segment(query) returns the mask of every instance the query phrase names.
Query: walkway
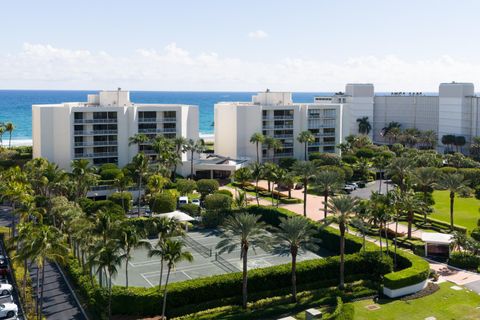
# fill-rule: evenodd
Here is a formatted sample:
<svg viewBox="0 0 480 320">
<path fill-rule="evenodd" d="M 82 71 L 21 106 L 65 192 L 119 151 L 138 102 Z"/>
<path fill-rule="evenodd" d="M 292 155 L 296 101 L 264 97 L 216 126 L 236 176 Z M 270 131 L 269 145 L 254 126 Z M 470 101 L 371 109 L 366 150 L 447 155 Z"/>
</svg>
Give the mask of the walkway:
<svg viewBox="0 0 480 320">
<path fill-rule="evenodd" d="M 45 265 L 44 301 L 43 306 L 43 315 L 49 320 L 61 320 L 65 319 L 86 320 L 81 311 L 67 284 L 61 274 L 60 271 L 55 264 L 47 261 Z M 36 292 L 36 287 L 37 279 L 36 275 L 37 271 L 37 266 L 35 265 L 30 268 L 30 274 L 35 292 Z"/>
</svg>

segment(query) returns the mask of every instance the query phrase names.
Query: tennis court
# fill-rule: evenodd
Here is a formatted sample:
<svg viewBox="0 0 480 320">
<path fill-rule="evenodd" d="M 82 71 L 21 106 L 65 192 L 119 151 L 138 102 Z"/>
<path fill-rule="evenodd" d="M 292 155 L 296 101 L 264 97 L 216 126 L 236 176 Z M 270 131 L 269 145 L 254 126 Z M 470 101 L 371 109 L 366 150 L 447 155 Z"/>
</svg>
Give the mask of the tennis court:
<svg viewBox="0 0 480 320">
<path fill-rule="evenodd" d="M 192 253 L 194 259 L 193 263 L 185 262 L 178 263 L 176 270 L 171 272 L 169 282 L 177 282 L 202 277 L 233 272 L 237 272 L 242 270 L 242 260 L 240 260 L 240 252 L 238 249 L 230 253 L 218 254 L 215 248 L 217 244 L 221 239 L 217 231 L 197 231 L 193 232 L 189 232 L 184 239 L 188 251 Z M 148 258 L 147 253 L 147 249 L 136 249 L 133 254 L 133 258 L 129 263 L 129 286 L 148 287 L 158 286 L 160 277 L 160 259 L 157 257 Z M 254 252 L 251 248 L 249 251 L 248 268 L 251 269 L 265 267 L 287 263 L 291 261 L 291 256 L 275 254 L 258 249 Z M 318 255 L 311 252 L 306 252 L 299 255 L 297 260 L 300 261 L 317 258 L 321 256 L 327 256 L 329 252 L 322 252 Z M 116 285 L 125 285 L 125 264 L 123 264 L 113 282 Z M 166 268 L 165 266 L 162 282 L 165 283 L 166 273 Z M 155 244 L 157 240 L 151 240 L 152 244 Z"/>
</svg>

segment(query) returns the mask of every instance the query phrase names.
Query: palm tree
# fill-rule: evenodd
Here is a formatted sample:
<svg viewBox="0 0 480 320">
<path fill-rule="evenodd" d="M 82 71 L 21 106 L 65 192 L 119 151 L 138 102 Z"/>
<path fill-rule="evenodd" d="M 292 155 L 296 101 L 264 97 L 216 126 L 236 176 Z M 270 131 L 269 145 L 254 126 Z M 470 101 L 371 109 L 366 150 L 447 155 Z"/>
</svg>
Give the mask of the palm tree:
<svg viewBox="0 0 480 320">
<path fill-rule="evenodd" d="M 441 189 L 445 189 L 449 191 L 450 197 L 450 226 L 453 231 L 454 229 L 454 205 L 455 195 L 460 192 L 467 188 L 468 181 L 465 180 L 463 174 L 453 173 L 451 174 L 446 174 L 442 176 L 439 181 L 438 185 Z"/>
<path fill-rule="evenodd" d="M 189 139 L 185 145 L 184 147 L 184 151 L 189 152 L 190 152 L 190 162 L 191 166 L 190 179 L 193 179 L 194 175 L 194 154 L 197 153 L 202 153 L 205 149 L 205 145 L 203 140 L 201 139 L 194 141 L 193 139 Z"/>
<path fill-rule="evenodd" d="M 4 134 L 6 130 L 5 125 L 4 123 L 0 123 L 0 147 L 3 147 L 3 134 Z"/>
<path fill-rule="evenodd" d="M 415 212 L 421 211 L 425 204 L 417 197 L 413 191 L 406 191 L 400 198 L 401 200 L 400 207 L 406 214 L 407 217 L 408 229 L 407 235 L 408 239 L 411 239 L 412 233 L 412 226 Z"/>
<path fill-rule="evenodd" d="M 97 246 L 95 252 L 91 258 L 90 264 L 97 267 L 97 273 L 101 272 L 106 269 L 108 277 L 108 318 L 111 319 L 111 307 L 112 285 L 112 277 L 118 273 L 118 268 L 126 258 L 125 254 L 122 254 L 122 250 L 119 245 L 118 241 L 113 240 L 109 240 L 105 245 L 101 245 Z"/>
<path fill-rule="evenodd" d="M 282 150 L 283 149 L 283 145 L 281 141 L 282 140 L 279 140 L 270 136 L 266 136 L 264 142 L 263 142 L 266 147 L 268 152 L 270 153 L 271 150 L 276 151 Z"/>
<path fill-rule="evenodd" d="M 133 182 L 130 176 L 129 176 L 123 172 L 116 176 L 114 180 L 113 185 L 117 190 L 118 192 L 123 194 L 123 192 L 127 190 L 133 183 Z M 124 201 L 124 197 L 121 198 L 122 202 L 122 208 L 126 211 L 126 207 Z"/>
<path fill-rule="evenodd" d="M 261 133 L 257 132 L 252 135 L 249 142 L 256 145 L 256 154 L 257 164 L 259 161 L 259 144 L 265 142 L 265 136 Z"/>
<path fill-rule="evenodd" d="M 333 214 L 334 215 L 330 217 L 331 221 L 339 225 L 340 235 L 340 280 L 339 287 L 342 291 L 344 287 L 344 270 L 345 240 L 345 232 L 347 227 L 353 218 L 353 215 L 356 209 L 358 203 L 358 199 L 345 195 L 341 195 L 330 199 L 329 207 Z"/>
<path fill-rule="evenodd" d="M 124 250 L 125 265 L 126 287 L 127 289 L 129 285 L 128 264 L 132 257 L 131 252 L 135 249 L 141 247 L 150 248 L 150 242 L 143 240 L 146 235 L 138 230 L 137 228 L 129 224 L 125 224 L 119 228 L 118 234 L 117 236 L 120 248 Z"/>
<path fill-rule="evenodd" d="M 165 316 L 167 296 L 167 289 L 169 278 L 171 271 L 175 269 L 176 265 L 183 261 L 193 262 L 193 255 L 189 252 L 184 250 L 184 243 L 180 240 L 166 239 L 164 247 L 163 257 L 167 265 L 167 273 L 163 296 L 163 300 L 162 315 L 161 319 L 166 319 Z"/>
<path fill-rule="evenodd" d="M 292 172 L 301 179 L 302 182 L 304 187 L 303 212 L 305 217 L 307 216 L 306 207 L 307 203 L 307 199 L 308 185 L 309 181 L 314 177 L 317 170 L 315 166 L 312 162 L 306 161 L 297 161 L 292 167 Z"/>
<path fill-rule="evenodd" d="M 314 184 L 317 189 L 323 193 L 324 199 L 324 218 L 328 217 L 327 216 L 328 206 L 328 199 L 329 195 L 337 191 L 342 189 L 344 181 L 343 182 L 341 178 L 337 172 L 333 171 L 325 170 L 327 171 L 322 171 L 315 176 Z"/>
<path fill-rule="evenodd" d="M 414 181 L 416 188 L 422 192 L 423 196 L 423 201 L 425 205 L 429 204 L 430 200 L 429 199 L 429 195 L 433 190 L 438 180 L 439 176 L 439 172 L 437 168 L 431 167 L 420 167 L 415 170 Z M 424 223 L 427 223 L 427 209 L 424 212 Z"/>
<path fill-rule="evenodd" d="M 356 120 L 358 124 L 358 129 L 359 133 L 363 134 L 368 135 L 372 128 L 370 123 L 368 119 L 370 118 L 366 117 L 359 118 Z"/>
<path fill-rule="evenodd" d="M 259 205 L 258 184 L 258 181 L 263 177 L 264 173 L 264 165 L 259 163 L 260 162 L 256 162 L 249 165 L 252 177 L 255 181 L 255 193 L 256 197 L 257 205 Z"/>
<path fill-rule="evenodd" d="M 12 122 L 8 122 L 6 123 L 5 124 L 5 131 L 9 133 L 9 148 L 11 148 L 11 144 L 12 134 L 15 128 L 14 124 Z"/>
<path fill-rule="evenodd" d="M 286 174 L 282 176 L 280 181 L 279 182 L 283 187 L 288 189 L 288 198 L 292 198 L 291 195 L 291 191 L 294 187 L 295 183 L 297 180 L 296 176 L 291 172 L 286 172 Z"/>
<path fill-rule="evenodd" d="M 242 293 L 243 297 L 243 303 L 242 303 L 244 310 L 247 306 L 247 273 L 248 251 L 250 247 L 255 251 L 255 247 L 259 247 L 266 251 L 270 250 L 271 242 L 271 235 L 266 231 L 267 225 L 263 222 L 259 222 L 260 216 L 256 215 L 251 215 L 247 213 L 240 213 L 226 218 L 221 229 L 222 233 L 221 236 L 222 240 L 217 244 L 216 248 L 220 249 L 219 254 L 226 252 L 230 253 L 240 246 L 240 257 L 243 261 Z"/>
<path fill-rule="evenodd" d="M 385 154 L 380 154 L 374 158 L 373 161 L 374 166 L 380 174 L 379 175 L 379 188 L 378 192 L 382 193 L 381 192 L 382 188 L 382 183 L 384 171 L 387 166 L 389 162 L 389 160 Z"/>
<path fill-rule="evenodd" d="M 291 266 L 292 298 L 295 303 L 297 300 L 296 277 L 296 261 L 299 250 L 305 251 L 308 250 L 314 251 L 318 250 L 317 244 L 321 240 L 313 236 L 318 232 L 306 219 L 299 216 L 293 216 L 295 217 L 285 218 L 281 217 L 280 220 L 279 230 L 275 233 L 276 241 L 284 248 L 283 252 L 291 255 Z"/>
<path fill-rule="evenodd" d="M 397 184 L 400 189 L 402 193 L 406 192 L 408 184 L 411 179 L 411 176 L 413 167 L 412 160 L 406 157 L 394 158 L 388 167 L 387 166 L 387 171 L 388 175 L 392 177 L 393 182 Z"/>
<path fill-rule="evenodd" d="M 142 181 L 144 177 L 148 170 L 149 164 L 149 159 L 142 151 L 134 156 L 132 160 L 132 164 L 134 168 L 137 179 L 138 197 L 137 210 L 138 216 L 140 216 L 141 194 Z"/>
<path fill-rule="evenodd" d="M 30 252 L 30 258 L 36 261 L 38 269 L 41 269 L 41 282 L 40 303 L 38 307 L 40 311 L 43 309 L 43 299 L 45 275 L 45 266 L 46 260 L 55 261 L 63 261 L 68 253 L 68 249 L 63 240 L 63 237 L 59 229 L 52 226 L 44 225 L 39 225 L 34 227 L 32 238 L 32 242 L 28 244 Z"/>
<path fill-rule="evenodd" d="M 310 131 L 306 130 L 299 133 L 299 134 L 297 137 L 297 141 L 304 144 L 304 160 L 307 161 L 308 161 L 308 156 L 307 158 L 308 150 L 308 144 L 311 143 L 315 142 L 315 137 Z"/>
<path fill-rule="evenodd" d="M 98 177 L 95 173 L 95 168 L 91 164 L 89 160 L 85 159 L 80 159 L 76 160 L 73 160 L 71 164 L 72 171 L 71 172 L 72 181 L 74 181 L 76 189 L 75 194 L 76 199 L 84 197 L 87 195 L 89 189 L 97 183 Z"/>
<path fill-rule="evenodd" d="M 174 138 L 175 151 L 178 159 L 181 159 L 181 155 L 182 153 L 185 149 L 185 145 L 186 145 L 188 141 L 185 137 L 181 136 Z M 173 171 L 172 176 L 172 181 L 175 182 L 176 178 L 176 172 L 177 170 L 178 162 L 175 162 Z"/>
<path fill-rule="evenodd" d="M 248 205 L 248 201 L 247 194 L 245 191 L 241 191 L 241 189 L 235 197 L 234 202 L 234 203 L 237 208 L 244 208 Z"/>
<path fill-rule="evenodd" d="M 235 182 L 240 183 L 241 187 L 244 188 L 252 178 L 252 174 L 250 168 L 248 167 L 244 167 L 235 171 L 234 175 L 233 176 Z"/>
<path fill-rule="evenodd" d="M 150 138 L 146 135 L 142 133 L 138 133 L 131 137 L 129 137 L 129 146 L 131 145 L 135 145 L 139 146 L 140 144 L 144 144 L 150 141 Z"/>
</svg>

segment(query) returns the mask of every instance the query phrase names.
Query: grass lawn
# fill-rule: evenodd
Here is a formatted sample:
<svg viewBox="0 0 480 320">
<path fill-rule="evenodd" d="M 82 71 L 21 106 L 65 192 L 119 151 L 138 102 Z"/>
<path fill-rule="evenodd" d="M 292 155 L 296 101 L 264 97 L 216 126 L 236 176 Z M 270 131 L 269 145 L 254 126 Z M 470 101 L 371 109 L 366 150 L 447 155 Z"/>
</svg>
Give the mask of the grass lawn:
<svg viewBox="0 0 480 320">
<path fill-rule="evenodd" d="M 457 195 L 456 194 L 454 206 L 454 223 L 458 225 L 466 227 L 470 230 L 474 229 L 477 224 L 477 220 L 480 219 L 480 214 L 479 210 L 480 206 L 480 201 L 474 197 L 468 198 L 462 198 Z M 450 222 L 450 200 L 448 191 L 436 191 L 432 194 L 435 201 L 434 212 L 430 216 L 435 219 L 441 220 L 446 222 Z"/>
<path fill-rule="evenodd" d="M 425 297 L 409 301 L 393 300 L 380 300 L 378 305 L 381 309 L 373 310 L 368 310 L 366 306 L 375 304 L 372 300 L 359 301 L 354 303 L 355 311 L 355 320 L 373 320 L 377 319 L 381 320 L 420 319 L 422 320 L 433 315 L 437 320 L 448 319 L 480 319 L 480 309 L 476 309 L 480 306 L 480 296 L 476 293 L 465 289 L 458 291 L 449 288 L 455 285 L 449 282 L 440 283 L 440 290 L 433 294 Z"/>
</svg>

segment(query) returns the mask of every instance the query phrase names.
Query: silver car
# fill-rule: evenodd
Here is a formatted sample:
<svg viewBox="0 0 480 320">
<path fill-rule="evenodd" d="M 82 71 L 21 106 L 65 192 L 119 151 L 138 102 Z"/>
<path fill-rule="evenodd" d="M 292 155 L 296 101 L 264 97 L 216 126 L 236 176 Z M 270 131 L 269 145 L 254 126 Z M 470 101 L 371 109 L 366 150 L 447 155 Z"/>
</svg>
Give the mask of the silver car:
<svg viewBox="0 0 480 320">
<path fill-rule="evenodd" d="M 16 316 L 18 312 L 18 306 L 14 303 L 3 303 L 1 304 L 0 305 L 0 317 L 5 318 L 12 318 Z"/>
<path fill-rule="evenodd" d="M 13 289 L 12 285 L 4 283 L 1 283 L 0 286 L 0 296 L 4 296 L 11 295 Z"/>
</svg>

